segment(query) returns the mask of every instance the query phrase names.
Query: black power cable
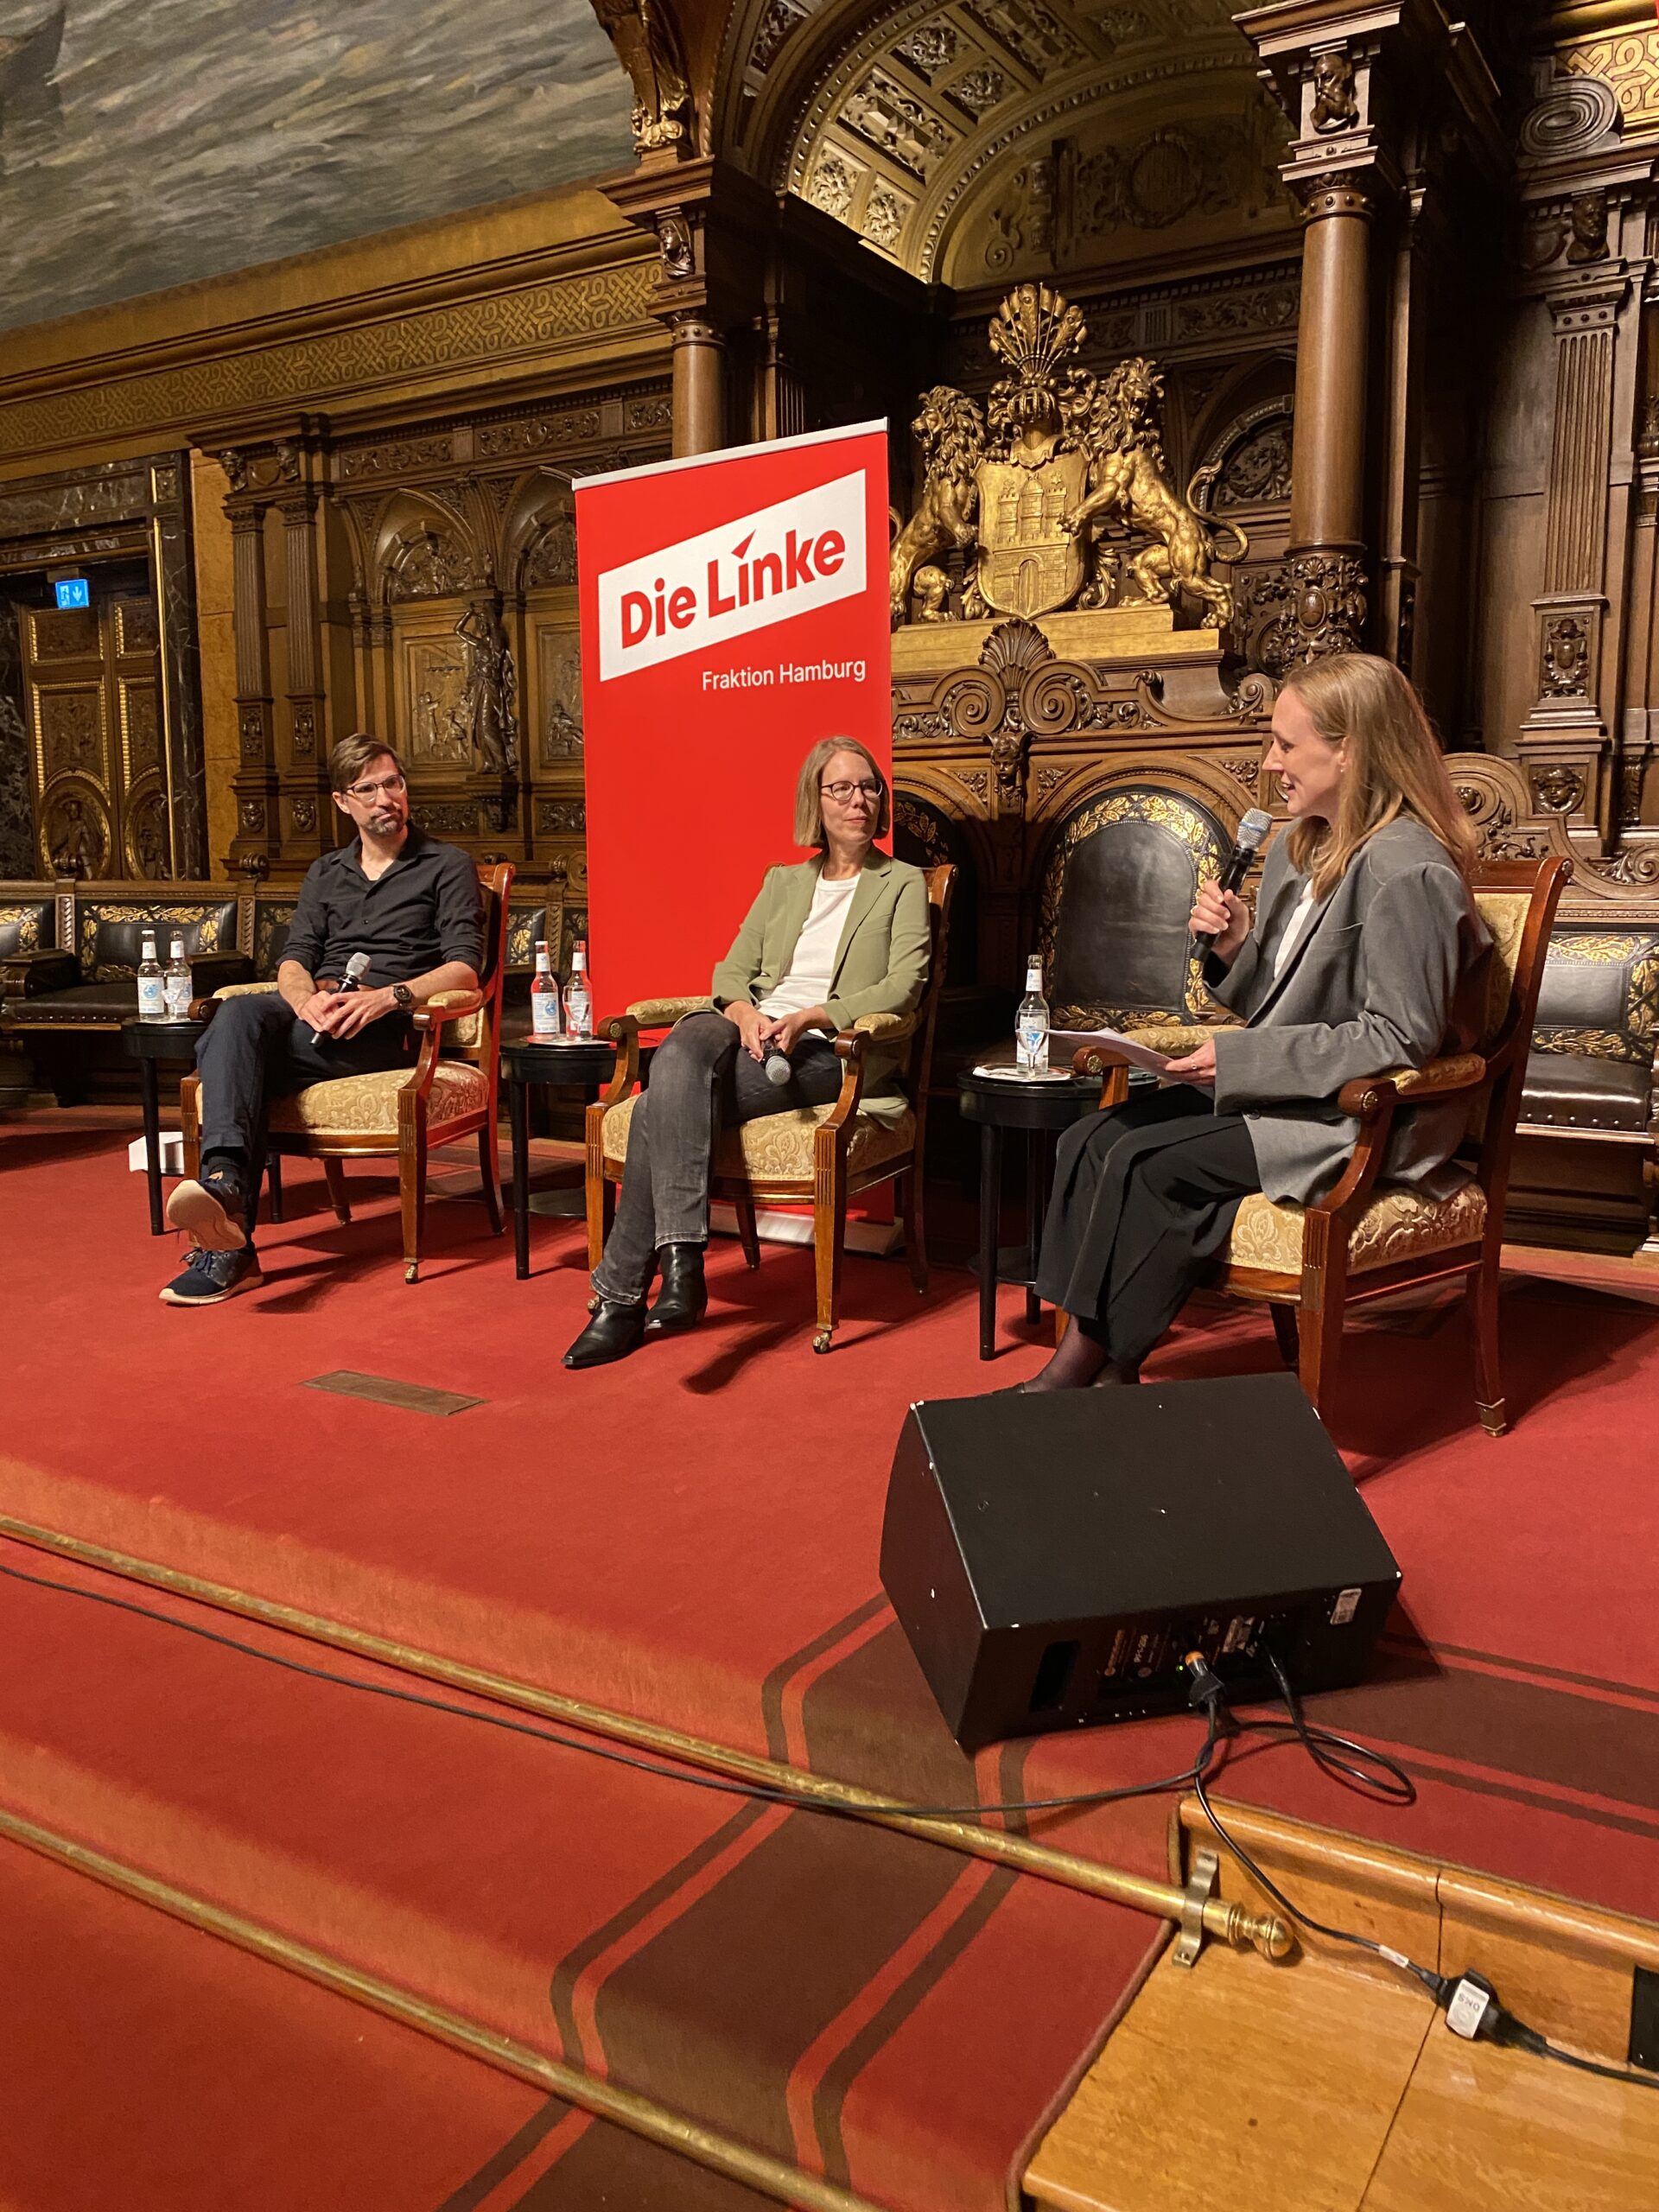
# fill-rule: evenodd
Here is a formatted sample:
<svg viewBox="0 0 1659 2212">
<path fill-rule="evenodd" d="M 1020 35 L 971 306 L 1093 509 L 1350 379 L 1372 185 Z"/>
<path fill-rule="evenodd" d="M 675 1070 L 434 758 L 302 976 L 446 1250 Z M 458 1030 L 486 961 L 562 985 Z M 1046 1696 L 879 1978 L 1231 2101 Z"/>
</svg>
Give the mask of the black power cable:
<svg viewBox="0 0 1659 2212">
<path fill-rule="evenodd" d="M 1236 1859 L 1297 1924 L 1337 1942 L 1365 1951 L 1414 1978 L 1431 1994 L 1452 2031 L 1467 2040 L 1489 2040 L 1599 2077 L 1658 2090 L 1659 2076 L 1580 2056 L 1560 2047 L 1503 2008 L 1491 1981 L 1472 1968 L 1458 1976 L 1444 1975 L 1367 1936 L 1320 1922 L 1294 1904 L 1224 1826 L 1211 1802 L 1202 1773 L 1193 1778 L 1194 1792 L 1210 1825 Z M 1266 1656 L 1290 1716 L 1289 1722 L 1234 1723 L 1234 1734 L 1272 1732 L 1297 1737 L 1321 1770 L 1383 1802 L 1414 1802 L 1415 1789 L 1406 1771 L 1384 1753 L 1306 1723 L 1278 1657 L 1269 1650 Z M 1185 1662 L 1193 1677 L 1192 1700 L 1215 1717 L 1224 1709 L 1224 1690 L 1199 1654 L 1192 1653 Z M 1325 1748 L 1332 1745 L 1353 1757 L 1354 1764 Z"/>
<path fill-rule="evenodd" d="M 1368 1936 L 1320 1922 L 1294 1904 L 1226 1828 L 1210 1800 L 1205 1782 L 1219 1742 L 1255 1735 L 1298 1740 L 1323 1772 L 1379 1802 L 1403 1806 L 1415 1802 L 1416 1788 L 1402 1765 L 1381 1751 L 1306 1721 L 1276 1654 L 1265 1652 L 1290 1719 L 1240 1722 L 1227 1707 L 1224 1687 L 1199 1652 L 1188 1653 L 1183 1664 L 1191 1677 L 1189 1704 L 1205 1717 L 1205 1741 L 1188 1767 L 1159 1780 L 1105 1790 L 960 1807 L 868 1803 L 846 1808 L 801 1792 L 722 1779 L 454 1701 L 363 1680 L 294 1659 L 130 1599 L 25 1571 L 0 1560 L 0 1575 L 29 1586 L 81 1599 L 185 1632 L 240 1655 L 329 1685 L 482 1724 L 711 1793 L 798 1810 L 856 1819 L 884 1815 L 925 1819 L 972 1819 L 987 1815 L 1083 1808 L 1192 1787 L 1211 1827 L 1238 1862 L 1297 1924 L 1332 1941 L 1363 1950 L 1415 1978 L 1433 1996 L 1454 2031 L 1467 2038 L 1491 2040 L 1603 2078 L 1659 2089 L 1659 2079 L 1567 2053 L 1506 2011 L 1486 1979 L 1471 1971 L 1456 1979 L 1440 1974 Z"/>
<path fill-rule="evenodd" d="M 1021 1799 L 951 1806 L 869 1802 L 845 1808 L 804 1791 L 726 1779 L 620 1750 L 600 1742 L 388 1684 L 369 1681 L 298 1660 L 125 1598 L 38 1575 L 0 1561 L 0 1574 L 30 1586 L 81 1599 L 182 1631 L 210 1643 L 314 1681 L 491 1726 L 704 1791 L 794 1809 L 866 1818 L 880 1815 L 934 1820 L 969 1820 L 985 1815 L 1095 1807 L 1189 1787 L 1212 1758 L 1221 1726 L 1217 1716 L 1208 1717 L 1205 1741 L 1192 1761 L 1174 1774 L 1142 1783 L 1042 1799 Z"/>
</svg>

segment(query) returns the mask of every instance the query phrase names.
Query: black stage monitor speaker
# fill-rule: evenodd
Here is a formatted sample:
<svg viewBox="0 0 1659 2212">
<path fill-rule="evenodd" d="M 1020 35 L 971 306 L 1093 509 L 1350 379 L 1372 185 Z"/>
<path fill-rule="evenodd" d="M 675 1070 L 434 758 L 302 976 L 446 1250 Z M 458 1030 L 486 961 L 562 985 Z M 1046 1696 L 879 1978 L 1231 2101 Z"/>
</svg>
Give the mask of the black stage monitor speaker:
<svg viewBox="0 0 1659 2212">
<path fill-rule="evenodd" d="M 997 1739 L 1177 1710 L 1187 1702 L 1181 1656 L 1196 1648 L 1236 1695 L 1274 1694 L 1269 1650 L 1299 1693 L 1347 1686 L 1360 1681 L 1402 1580 L 1395 1560 L 1296 1379 L 1287 1375 L 1022 1396 L 1003 1394 L 912 1405 L 898 1443 L 887 1502 L 880 1565 L 883 1585 L 954 1737 L 969 1751 Z"/>
</svg>

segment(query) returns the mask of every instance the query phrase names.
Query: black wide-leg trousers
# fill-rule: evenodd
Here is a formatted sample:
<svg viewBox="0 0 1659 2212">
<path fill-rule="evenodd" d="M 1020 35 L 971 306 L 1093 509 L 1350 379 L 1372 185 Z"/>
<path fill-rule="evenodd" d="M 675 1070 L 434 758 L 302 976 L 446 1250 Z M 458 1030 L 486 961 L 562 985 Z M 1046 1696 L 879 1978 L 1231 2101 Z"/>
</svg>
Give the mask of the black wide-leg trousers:
<svg viewBox="0 0 1659 2212">
<path fill-rule="evenodd" d="M 1136 1365 L 1168 1328 L 1211 1261 L 1225 1248 L 1242 1198 L 1262 1187 L 1249 1128 L 1241 1116 L 1217 1113 L 1207 1092 L 1174 1084 L 1087 1117 L 1065 1131 L 1059 1140 L 1037 1281 L 1039 1296 L 1069 1313 L 1119 1367 Z"/>
</svg>

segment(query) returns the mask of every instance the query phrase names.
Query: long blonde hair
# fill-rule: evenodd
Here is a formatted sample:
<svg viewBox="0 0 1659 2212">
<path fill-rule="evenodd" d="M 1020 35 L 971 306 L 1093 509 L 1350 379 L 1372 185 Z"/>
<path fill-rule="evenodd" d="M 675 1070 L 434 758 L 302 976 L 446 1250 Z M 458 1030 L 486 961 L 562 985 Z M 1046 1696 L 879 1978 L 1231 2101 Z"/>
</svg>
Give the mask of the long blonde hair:
<svg viewBox="0 0 1659 2212">
<path fill-rule="evenodd" d="M 1327 896 L 1369 839 L 1401 816 L 1418 821 L 1439 841 L 1467 883 L 1478 857 L 1476 832 L 1457 797 L 1418 693 L 1397 667 L 1376 655 L 1351 653 L 1329 657 L 1293 669 L 1282 688 L 1300 698 L 1319 734 L 1330 744 L 1345 744 L 1346 760 L 1334 822 L 1298 821 L 1288 832 L 1288 855 L 1300 871 L 1310 875 L 1316 900 Z"/>
</svg>

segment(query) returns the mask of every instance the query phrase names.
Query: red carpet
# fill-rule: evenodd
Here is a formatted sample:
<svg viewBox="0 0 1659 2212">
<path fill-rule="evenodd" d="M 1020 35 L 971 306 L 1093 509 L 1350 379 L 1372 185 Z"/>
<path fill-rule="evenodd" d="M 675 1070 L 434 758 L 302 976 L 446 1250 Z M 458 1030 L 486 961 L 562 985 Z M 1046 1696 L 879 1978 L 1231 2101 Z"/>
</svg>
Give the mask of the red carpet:
<svg viewBox="0 0 1659 2212">
<path fill-rule="evenodd" d="M 880 1596 L 874 1567 L 887 1470 L 906 1402 L 1004 1385 L 1033 1368 L 1032 1351 L 978 1363 L 969 1280 L 945 1274 L 920 1303 L 899 1265 L 849 1258 L 836 1352 L 810 1352 L 810 1256 L 770 1248 L 757 1275 L 717 1245 L 709 1324 L 610 1370 L 572 1377 L 556 1359 L 583 1319 L 585 1262 L 577 1224 L 537 1220 L 528 1283 L 471 1204 L 433 1205 L 423 1283 L 402 1284 L 390 1183 L 353 1177 L 377 1200 L 342 1230 L 322 1207 L 321 1181 L 294 1175 L 288 1229 L 262 1232 L 267 1287 L 211 1313 L 177 1313 L 154 1302 L 175 1248 L 144 1234 L 143 1188 L 116 1137 L 0 1129 L 0 1215 L 32 1319 L 11 1334 L 0 1511 L 514 1677 L 914 1799 L 1101 1787 L 1171 1770 L 1190 1752 L 1191 1724 L 1141 1725 L 986 1755 L 976 1777 L 950 1741 Z M 1492 1443 L 1474 1425 L 1471 1351 L 1460 1310 L 1352 1331 L 1332 1429 L 1406 1573 L 1387 1665 L 1365 1689 L 1320 1701 L 1318 1717 L 1389 1745 L 1419 1777 L 1420 1802 L 1400 1813 L 1344 1793 L 1283 1750 L 1234 1763 L 1229 1794 L 1637 1914 L 1659 1897 L 1659 1634 L 1649 1589 L 1659 1518 L 1650 1438 L 1659 1392 L 1659 1313 L 1639 1300 L 1519 1275 L 1506 1290 L 1503 1332 L 1514 1433 Z M 615 1866 L 510 1929 L 472 1925 L 466 1854 L 495 1850 L 497 1816 L 467 1825 L 460 1860 L 448 1750 L 410 1806 L 395 1865 L 355 1868 L 341 1834 L 276 1844 L 285 1866 L 323 1866 L 304 1907 L 370 1895 L 386 1958 L 427 1954 L 454 1992 L 508 1989 L 518 2034 L 540 2018 L 555 1966 L 600 1942 L 606 2063 L 655 2067 L 750 2139 L 801 2144 L 889 2203 L 994 2202 L 1020 2126 L 1005 2102 L 995 2145 L 974 2133 L 981 2092 L 959 2076 L 963 2020 L 1004 2020 L 1017 2048 L 1023 1987 L 1046 2003 L 1037 1960 L 1061 1910 L 958 1859 L 934 1878 L 861 1878 L 842 1827 L 765 1815 L 721 1843 L 705 1803 L 657 1782 L 638 1804 L 584 1773 L 608 1839 L 637 1824 Z M 873 1926 L 833 1989 L 797 1963 L 845 1940 L 842 1923 L 810 1929 L 774 1998 L 745 1999 L 751 1955 L 696 2037 L 730 2053 L 758 2019 L 762 2044 L 700 2083 L 701 2050 L 662 2056 L 675 2006 L 705 1991 L 708 1960 L 764 1938 L 821 1879 L 836 1894 L 904 1899 L 898 1924 Z M 104 1819 L 157 1783 L 176 1797 L 183 1738 L 147 1742 L 143 1699 L 113 1745 L 64 1746 L 19 1686 L 7 1728 L 58 1748 Z M 1254 1370 L 1275 1363 L 1265 1319 L 1195 1310 L 1158 1365 L 1165 1376 Z M 1168 1799 L 1048 1821 L 1039 1832 L 1072 1848 L 1166 1872 Z M 300 1388 L 340 1367 L 467 1394 L 486 1402 L 446 1421 Z M 1077 2058 L 1134 1970 L 1136 1946 L 1121 1942 L 1065 2031 Z M 600 1938 L 666 1879 L 672 1902 L 640 1951 Z M 493 1881 L 537 1889 L 529 1834 L 509 1819 Z M 1031 2126 L 1065 2069 L 1053 2049 L 1020 2093 Z M 986 2011 L 969 2014 L 940 1994 L 945 1954 Z M 227 1696 L 225 1656 L 197 1684 L 203 1719 Z M 218 1831 L 224 1808 L 194 1805 L 179 1832 Z M 279 1718 L 301 1685 L 250 1691 Z M 409 1897 L 409 1839 L 433 1893 Z M 685 1873 L 701 1847 L 715 1853 L 715 1874 Z"/>
<path fill-rule="evenodd" d="M 0 1808 L 473 2022 L 894 2208 L 995 2212 L 1040 2119 L 1051 2111 L 1153 1953 L 1158 1923 L 868 1826 L 762 1807 L 429 1710 L 301 1677 L 126 1612 L 4 1580 L 0 1586 Z M 309 1664 L 316 1649 L 254 1627 L 243 1640 Z M 53 1563 L 57 1580 L 120 1596 L 132 1586 Z M 225 1618 L 169 1598 L 172 1616 L 224 1630 Z M 0 1562 L 36 1574 L 40 1554 L 3 1544 Z M 397 1686 L 399 1677 L 346 1660 L 353 1680 Z"/>
</svg>

